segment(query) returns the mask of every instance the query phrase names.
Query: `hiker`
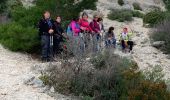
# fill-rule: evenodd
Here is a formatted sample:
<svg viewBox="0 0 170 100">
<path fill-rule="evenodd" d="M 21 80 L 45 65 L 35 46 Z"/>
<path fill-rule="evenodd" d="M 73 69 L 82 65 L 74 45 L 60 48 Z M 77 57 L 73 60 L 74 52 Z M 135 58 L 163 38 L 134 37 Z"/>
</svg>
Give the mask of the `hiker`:
<svg viewBox="0 0 170 100">
<path fill-rule="evenodd" d="M 88 18 L 88 14 L 84 12 L 82 15 L 82 17 L 79 21 L 79 25 L 80 25 L 81 32 L 91 32 L 91 29 L 89 25 Z"/>
<path fill-rule="evenodd" d="M 105 35 L 105 46 L 108 47 L 112 47 L 116 48 L 116 41 L 114 31 L 114 27 L 110 27 L 108 31 Z"/>
<path fill-rule="evenodd" d="M 91 29 L 92 29 L 93 43 L 93 50 L 96 51 L 97 50 L 98 51 L 99 50 L 98 43 L 100 41 L 101 37 L 100 33 L 101 29 L 100 31 L 100 26 L 98 22 L 98 18 L 100 18 L 96 15 L 94 15 L 94 19 L 93 20 L 90 24 Z"/>
<path fill-rule="evenodd" d="M 64 39 L 63 35 L 64 31 L 61 25 L 61 17 L 59 16 L 57 16 L 55 21 L 54 22 L 54 28 L 55 26 L 54 35 L 54 42 L 53 40 L 54 44 L 54 54 L 60 54 L 58 53 L 62 52 L 62 48 L 60 46 L 61 42 L 63 42 L 63 37 Z"/>
<path fill-rule="evenodd" d="M 50 13 L 49 11 L 45 11 L 43 15 L 43 17 L 39 22 L 38 26 L 39 28 L 39 32 L 41 37 L 41 41 L 42 55 L 42 61 L 50 61 L 52 52 L 51 53 L 50 46 L 50 36 L 52 35 L 54 31 L 54 27 L 52 19 L 50 17 Z"/>
<path fill-rule="evenodd" d="M 98 18 L 97 22 L 98 22 L 100 29 L 100 33 L 104 33 L 105 31 L 104 27 L 103 20 L 102 18 Z"/>
<path fill-rule="evenodd" d="M 126 52 L 126 47 L 128 47 L 130 53 L 132 51 L 134 43 L 135 42 L 131 41 L 131 37 L 132 33 L 128 32 L 128 29 L 127 28 L 123 28 L 123 31 L 120 35 L 120 39 L 119 39 L 121 43 L 123 53 L 124 52 Z"/>
<path fill-rule="evenodd" d="M 81 29 L 80 31 L 79 19 L 77 18 L 73 18 L 73 19 L 70 24 L 70 27 L 72 31 L 72 36 L 73 42 L 72 40 L 73 44 L 71 45 L 73 48 L 73 54 L 77 54 L 80 47 L 80 33 Z"/>
</svg>

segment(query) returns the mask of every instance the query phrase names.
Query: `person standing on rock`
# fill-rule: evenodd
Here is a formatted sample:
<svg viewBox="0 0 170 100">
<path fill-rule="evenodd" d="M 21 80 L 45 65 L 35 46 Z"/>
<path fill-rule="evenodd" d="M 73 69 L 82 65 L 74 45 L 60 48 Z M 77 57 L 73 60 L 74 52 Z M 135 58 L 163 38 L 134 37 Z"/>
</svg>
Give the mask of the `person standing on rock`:
<svg viewBox="0 0 170 100">
<path fill-rule="evenodd" d="M 40 35 L 41 37 L 41 41 L 42 55 L 42 61 L 50 61 L 51 59 L 52 51 L 51 53 L 50 46 L 50 40 L 52 41 L 50 37 L 53 35 L 54 31 L 54 26 L 53 21 L 50 17 L 50 13 L 49 11 L 45 11 L 43 15 L 43 17 L 39 22 L 38 26 Z"/>
<path fill-rule="evenodd" d="M 62 43 L 64 36 L 63 38 L 64 31 L 61 24 L 61 17 L 59 16 L 57 16 L 55 21 L 54 22 L 54 28 L 55 26 L 54 35 L 54 54 L 60 54 L 58 53 L 62 52 L 62 48 L 60 46 L 61 41 Z"/>
<path fill-rule="evenodd" d="M 133 48 L 134 43 L 135 42 L 131 41 L 131 38 L 132 32 L 128 32 L 128 29 L 127 28 L 123 28 L 123 31 L 120 35 L 120 39 L 119 39 L 121 43 L 123 53 L 124 52 L 126 52 L 126 47 L 130 48 L 129 49 L 129 52 L 131 52 Z"/>
</svg>

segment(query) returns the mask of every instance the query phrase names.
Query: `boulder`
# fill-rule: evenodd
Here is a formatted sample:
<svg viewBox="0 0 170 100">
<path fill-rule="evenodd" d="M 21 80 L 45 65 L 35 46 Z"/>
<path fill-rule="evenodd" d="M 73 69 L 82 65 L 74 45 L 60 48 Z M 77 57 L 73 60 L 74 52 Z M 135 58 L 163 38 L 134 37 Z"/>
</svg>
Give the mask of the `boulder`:
<svg viewBox="0 0 170 100">
<path fill-rule="evenodd" d="M 153 42 L 152 45 L 154 47 L 158 48 L 162 47 L 165 43 L 165 41 L 155 41 L 157 42 Z"/>
</svg>

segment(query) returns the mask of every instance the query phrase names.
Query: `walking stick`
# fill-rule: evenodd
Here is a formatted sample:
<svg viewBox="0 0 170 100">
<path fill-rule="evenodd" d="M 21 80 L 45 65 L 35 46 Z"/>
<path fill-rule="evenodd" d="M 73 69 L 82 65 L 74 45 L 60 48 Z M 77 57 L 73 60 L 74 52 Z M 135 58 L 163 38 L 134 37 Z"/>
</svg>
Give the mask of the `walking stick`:
<svg viewBox="0 0 170 100">
<path fill-rule="evenodd" d="M 54 46 L 53 41 L 53 35 L 51 33 L 50 38 L 50 51 L 51 59 L 49 60 L 53 60 L 54 53 L 53 50 L 53 44 Z"/>
</svg>

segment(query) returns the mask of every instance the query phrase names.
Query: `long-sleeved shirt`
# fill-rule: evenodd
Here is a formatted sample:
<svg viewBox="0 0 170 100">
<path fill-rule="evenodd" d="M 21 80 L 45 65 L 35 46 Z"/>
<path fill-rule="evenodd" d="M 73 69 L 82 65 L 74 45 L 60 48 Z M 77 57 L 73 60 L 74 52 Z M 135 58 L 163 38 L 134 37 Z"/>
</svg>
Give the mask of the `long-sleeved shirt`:
<svg viewBox="0 0 170 100">
<path fill-rule="evenodd" d="M 80 27 L 78 23 L 76 21 L 72 21 L 70 24 L 71 30 L 72 28 L 73 36 L 79 36 L 80 31 Z"/>
<path fill-rule="evenodd" d="M 98 22 L 94 20 L 90 23 L 90 26 L 93 32 L 95 33 L 99 33 L 100 31 L 100 27 Z"/>
</svg>

